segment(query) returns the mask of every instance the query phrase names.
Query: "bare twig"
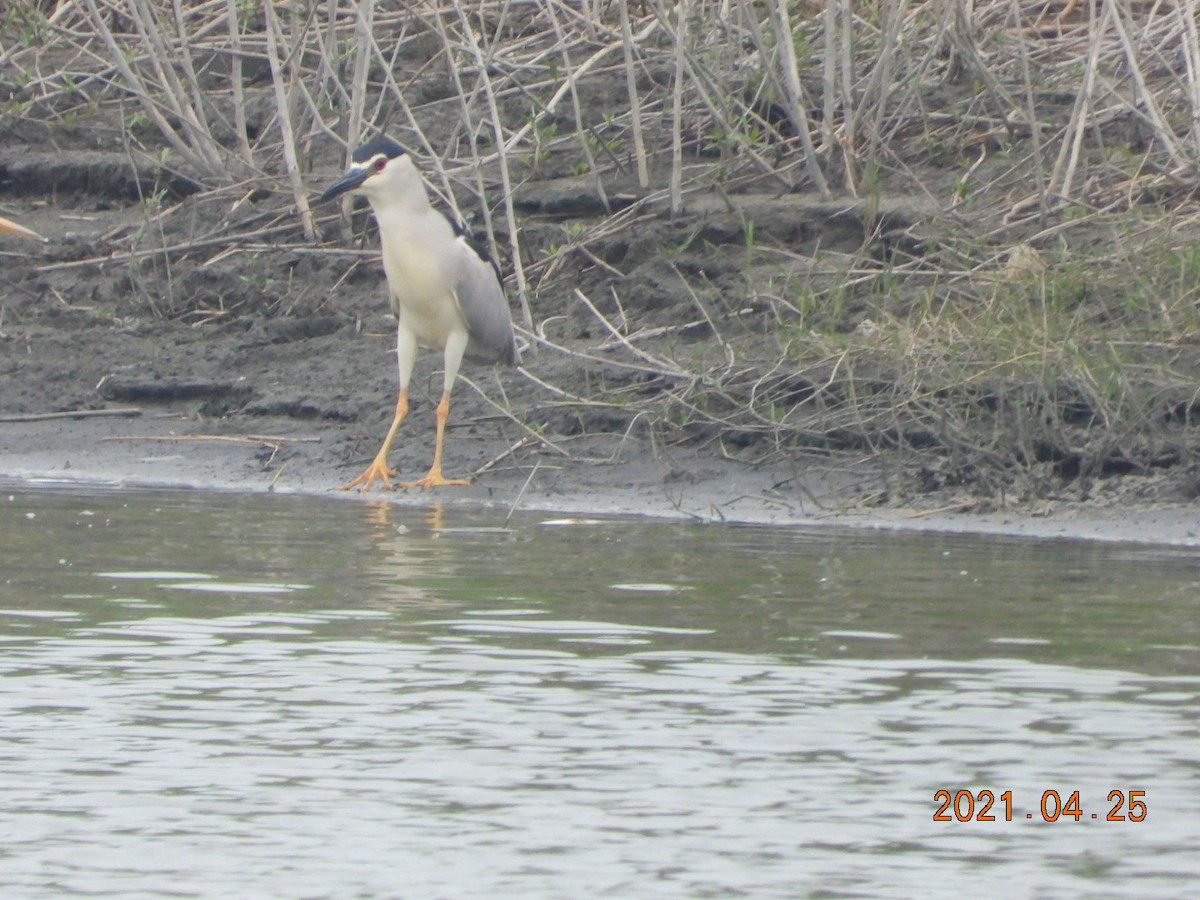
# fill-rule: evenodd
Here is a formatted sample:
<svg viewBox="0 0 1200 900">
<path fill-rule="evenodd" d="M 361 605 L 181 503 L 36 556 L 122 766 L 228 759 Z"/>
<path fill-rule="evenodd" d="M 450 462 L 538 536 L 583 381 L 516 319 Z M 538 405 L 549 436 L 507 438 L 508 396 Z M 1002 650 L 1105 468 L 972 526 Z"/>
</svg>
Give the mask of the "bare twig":
<svg viewBox="0 0 1200 900">
<path fill-rule="evenodd" d="M 140 416 L 143 410 L 136 408 L 109 408 L 111 409 L 79 410 L 44 413 L 20 414 L 0 414 L 0 422 L 13 423 L 44 421 L 62 419 L 74 419 L 112 417 L 130 418 Z"/>
</svg>

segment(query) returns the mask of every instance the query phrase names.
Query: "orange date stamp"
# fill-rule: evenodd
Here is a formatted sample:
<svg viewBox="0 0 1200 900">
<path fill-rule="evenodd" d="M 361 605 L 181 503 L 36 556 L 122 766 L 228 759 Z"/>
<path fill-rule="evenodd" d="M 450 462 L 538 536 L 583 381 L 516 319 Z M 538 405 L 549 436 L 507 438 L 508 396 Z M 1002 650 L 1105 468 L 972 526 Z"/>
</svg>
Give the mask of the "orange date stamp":
<svg viewBox="0 0 1200 900">
<path fill-rule="evenodd" d="M 1144 790 L 1110 790 L 1107 796 L 1107 813 L 1084 811 L 1079 790 L 1073 790 L 1064 798 L 1058 790 L 1050 789 L 1042 793 L 1037 812 L 1025 813 L 1023 817 L 1018 813 L 1015 818 L 1030 820 L 1037 818 L 1049 823 L 1067 819 L 1077 822 L 1087 820 L 1101 820 L 1112 822 L 1142 822 L 1147 818 L 1148 810 Z M 998 795 L 988 788 L 976 791 L 939 789 L 934 793 L 934 802 L 938 805 L 932 819 L 939 822 L 1000 821 L 1014 821 L 1014 799 L 1012 790 L 1006 790 Z"/>
</svg>

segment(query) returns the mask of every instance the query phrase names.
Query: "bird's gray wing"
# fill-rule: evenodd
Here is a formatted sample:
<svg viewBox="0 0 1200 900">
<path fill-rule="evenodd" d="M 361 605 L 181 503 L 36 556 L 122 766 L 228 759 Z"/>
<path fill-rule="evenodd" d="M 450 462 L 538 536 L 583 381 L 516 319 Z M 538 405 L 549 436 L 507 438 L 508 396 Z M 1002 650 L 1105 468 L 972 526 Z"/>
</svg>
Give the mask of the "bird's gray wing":
<svg viewBox="0 0 1200 900">
<path fill-rule="evenodd" d="M 519 358 L 511 317 L 506 297 L 493 266 L 487 262 L 460 236 L 455 242 L 460 251 L 455 288 L 456 298 L 467 325 L 470 338 L 466 352 L 466 357 L 476 362 L 518 364 Z"/>
</svg>

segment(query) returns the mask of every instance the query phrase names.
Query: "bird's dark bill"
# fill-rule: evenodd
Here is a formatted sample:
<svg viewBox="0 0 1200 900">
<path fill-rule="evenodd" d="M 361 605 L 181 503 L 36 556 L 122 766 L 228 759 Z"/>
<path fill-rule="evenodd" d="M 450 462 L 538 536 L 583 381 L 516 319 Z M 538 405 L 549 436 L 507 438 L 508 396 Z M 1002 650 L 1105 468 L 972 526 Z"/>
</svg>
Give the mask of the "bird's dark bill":
<svg viewBox="0 0 1200 900">
<path fill-rule="evenodd" d="M 368 170 L 364 168 L 353 167 L 331 184 L 327 188 L 318 200 L 325 201 L 360 186 L 369 174 Z"/>
</svg>

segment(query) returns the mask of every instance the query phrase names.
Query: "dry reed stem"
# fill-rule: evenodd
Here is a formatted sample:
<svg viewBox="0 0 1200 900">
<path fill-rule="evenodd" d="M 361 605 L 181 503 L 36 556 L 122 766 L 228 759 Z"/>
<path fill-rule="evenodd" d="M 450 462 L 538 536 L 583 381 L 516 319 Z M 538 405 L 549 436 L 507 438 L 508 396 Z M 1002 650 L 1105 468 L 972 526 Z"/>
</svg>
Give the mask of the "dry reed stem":
<svg viewBox="0 0 1200 900">
<path fill-rule="evenodd" d="M 603 74 L 618 49 L 631 109 L 621 120 L 640 185 L 649 186 L 650 161 L 665 151 L 670 165 L 669 194 L 673 210 L 683 205 L 685 127 L 699 112 L 729 134 L 738 131 L 731 110 L 764 128 L 774 127 L 737 97 L 739 54 L 689 40 L 688 18 L 711 16 L 731 33 L 727 46 L 752 45 L 767 84 L 779 85 L 807 176 L 825 194 L 824 169 L 840 159 L 847 189 L 857 191 L 862 170 L 897 161 L 914 126 L 929 133 L 932 110 L 921 108 L 920 90 L 964 65 L 986 90 L 993 117 L 1010 135 L 1019 124 L 1033 137 L 1032 171 L 1044 217 L 1064 200 L 1080 200 L 1077 170 L 1091 137 L 1099 116 L 1132 115 L 1150 130 L 1163 158 L 1153 161 L 1163 172 L 1192 172 L 1200 159 L 1197 117 L 1186 117 L 1181 132 L 1172 123 L 1176 104 L 1200 105 L 1200 41 L 1195 20 L 1195 1 L 1054 4 L 1016 0 L 980 1 L 969 16 L 964 5 L 885 4 L 878 21 L 856 17 L 849 3 L 828 3 L 820 15 L 803 18 L 812 7 L 694 0 L 671 13 L 655 3 L 640 7 L 636 19 L 628 2 L 581 11 L 547 0 L 523 8 L 518 40 L 500 40 L 489 53 L 501 70 L 475 62 L 476 76 L 492 97 L 487 116 L 511 156 L 534 139 L 534 121 L 513 121 L 510 97 L 547 90 L 541 113 L 551 115 L 565 97 L 577 108 L 580 85 Z M 314 136 L 340 131 L 342 140 L 355 144 L 368 124 L 379 124 L 385 98 L 399 106 L 413 131 L 422 132 L 395 75 L 399 51 L 418 37 L 412 10 L 367 0 L 333 0 L 312 6 L 308 23 L 285 36 L 274 12 L 255 28 L 237 21 L 236 5 L 218 0 L 186 8 L 176 0 L 71 0 L 56 7 L 51 26 L 80 56 L 105 61 L 188 168 L 202 178 L 219 184 L 234 160 L 249 166 L 265 151 L 267 168 L 308 170 Z M 247 137 L 245 60 L 282 60 L 286 89 L 275 114 L 283 123 L 291 90 L 303 99 L 311 126 L 279 141 Z M 229 60 L 232 146 L 215 136 L 216 119 L 224 120 L 197 60 L 206 54 Z M 1044 84 L 1062 82 L 1078 66 L 1075 110 L 1069 127 L 1043 143 L 1042 133 L 1057 120 L 1040 109 Z M 473 49 L 461 27 L 452 35 L 440 24 L 450 16 L 465 24 L 460 6 L 437 2 L 424 5 L 448 63 Z M 676 72 L 668 91 L 644 104 L 637 71 L 666 59 Z M 821 147 L 813 141 L 803 76 L 822 71 Z M 770 160 L 752 140 L 740 143 L 741 158 L 785 176 L 798 165 L 791 155 Z M 670 148 L 652 145 L 657 103 L 673 102 Z M 478 6 L 502 31 L 517 13 L 499 0 Z M 566 61 L 557 76 L 534 83 L 527 75 L 544 68 L 551 53 Z M 48 101 L 65 96 L 51 75 L 31 83 Z M 326 97 L 345 112 L 345 129 L 330 129 Z M 589 126 L 576 111 L 575 139 L 588 149 Z M 353 45 L 347 81 L 337 57 L 347 40 Z M 1043 167 L 1041 143 L 1059 157 L 1052 174 Z M 795 33 L 808 34 L 810 57 L 798 57 Z M 475 166 L 474 153 L 463 159 L 446 159 L 446 168 Z M 504 167 L 497 154 L 483 154 L 477 163 Z M 400 35 L 385 54 L 377 35 Z M 956 49 L 947 62 L 937 52 L 945 40 Z M 27 56 L 9 50 L 5 56 L 20 64 Z M 178 58 L 178 68 L 157 61 Z M 114 33 L 111 22 L 131 27 Z"/>
</svg>

